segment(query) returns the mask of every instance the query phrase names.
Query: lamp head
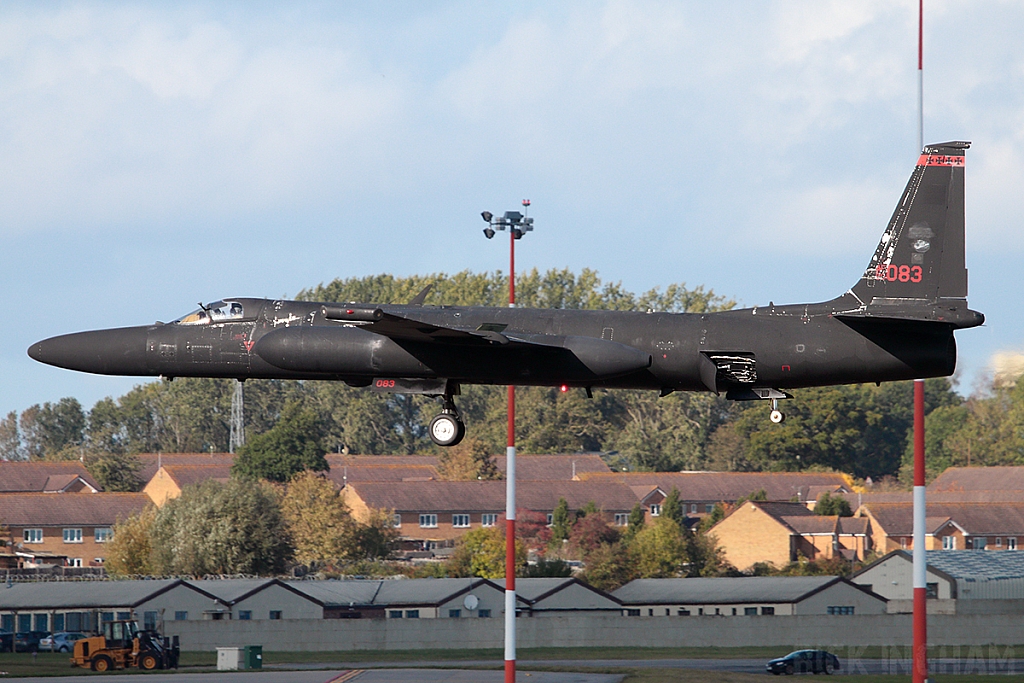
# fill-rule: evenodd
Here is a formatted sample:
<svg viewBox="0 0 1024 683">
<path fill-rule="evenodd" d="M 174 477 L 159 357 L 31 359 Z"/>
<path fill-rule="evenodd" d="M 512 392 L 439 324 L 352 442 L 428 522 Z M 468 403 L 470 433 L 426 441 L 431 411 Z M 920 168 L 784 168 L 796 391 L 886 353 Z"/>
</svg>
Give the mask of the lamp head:
<svg viewBox="0 0 1024 683">
<path fill-rule="evenodd" d="M 483 234 L 485 235 L 487 239 L 491 239 L 495 236 L 495 232 L 492 228 L 488 227 L 483 230 Z"/>
<path fill-rule="evenodd" d="M 484 211 L 480 214 L 485 222 L 490 223 L 493 217 L 492 213 L 488 211 Z"/>
</svg>

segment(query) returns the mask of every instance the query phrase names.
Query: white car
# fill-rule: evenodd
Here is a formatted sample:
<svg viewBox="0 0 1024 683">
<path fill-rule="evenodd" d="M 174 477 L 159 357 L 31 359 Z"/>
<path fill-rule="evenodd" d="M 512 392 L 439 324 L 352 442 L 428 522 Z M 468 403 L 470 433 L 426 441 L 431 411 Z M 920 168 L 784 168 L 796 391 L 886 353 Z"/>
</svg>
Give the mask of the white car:
<svg viewBox="0 0 1024 683">
<path fill-rule="evenodd" d="M 74 646 L 74 642 L 87 637 L 86 634 L 79 632 L 59 632 L 39 640 L 39 651 L 50 651 L 66 653 L 70 652 Z"/>
</svg>

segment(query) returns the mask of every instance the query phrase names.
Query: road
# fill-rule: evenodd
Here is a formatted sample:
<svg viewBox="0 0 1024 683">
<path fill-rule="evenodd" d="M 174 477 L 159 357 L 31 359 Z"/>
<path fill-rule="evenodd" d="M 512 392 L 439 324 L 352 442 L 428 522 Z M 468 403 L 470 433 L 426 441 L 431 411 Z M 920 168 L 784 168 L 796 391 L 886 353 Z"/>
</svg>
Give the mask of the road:
<svg viewBox="0 0 1024 683">
<path fill-rule="evenodd" d="M 348 669 L 344 670 L 322 670 L 284 671 L 276 669 L 266 669 L 259 671 L 204 673 L 185 673 L 171 674 L 175 683 L 502 683 L 505 677 L 502 670 L 417 669 L 404 667 L 361 671 Z M 590 674 L 574 672 L 517 672 L 517 680 L 521 683 L 621 683 L 625 675 L 617 674 Z M 157 674 L 130 674 L 118 675 L 114 680 L 118 683 L 152 683 L 167 680 Z M 53 683 L 62 678 L 44 677 L 11 679 L 23 683 Z"/>
</svg>

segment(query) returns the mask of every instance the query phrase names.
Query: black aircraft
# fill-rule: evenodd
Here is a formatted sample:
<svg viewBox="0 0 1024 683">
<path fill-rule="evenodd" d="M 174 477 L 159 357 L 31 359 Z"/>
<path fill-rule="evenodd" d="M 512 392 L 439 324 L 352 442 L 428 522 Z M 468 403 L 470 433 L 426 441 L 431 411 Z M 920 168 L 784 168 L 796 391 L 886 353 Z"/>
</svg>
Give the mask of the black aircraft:
<svg viewBox="0 0 1024 683">
<path fill-rule="evenodd" d="M 171 323 L 69 334 L 37 342 L 27 351 L 32 358 L 55 366 L 92 373 L 139 376 L 335 380 L 381 392 L 424 394 L 437 397 L 443 406 L 428 428 L 432 440 L 443 447 L 462 440 L 466 430 L 454 401 L 463 384 L 525 385 L 594 388 L 649 389 L 666 395 L 674 391 L 710 391 L 734 400 L 770 399 L 772 423 L 785 419 L 776 401 L 791 397 L 787 390 L 803 387 L 949 376 L 957 363 L 954 330 L 982 325 L 985 316 L 968 308 L 964 242 L 964 154 L 970 143 L 950 142 L 925 147 L 865 272 L 847 293 L 824 303 L 764 306 L 704 314 L 473 307 L 423 306 L 426 290 L 407 305 L 352 303 L 347 304 L 238 298 L 215 301 Z"/>
</svg>

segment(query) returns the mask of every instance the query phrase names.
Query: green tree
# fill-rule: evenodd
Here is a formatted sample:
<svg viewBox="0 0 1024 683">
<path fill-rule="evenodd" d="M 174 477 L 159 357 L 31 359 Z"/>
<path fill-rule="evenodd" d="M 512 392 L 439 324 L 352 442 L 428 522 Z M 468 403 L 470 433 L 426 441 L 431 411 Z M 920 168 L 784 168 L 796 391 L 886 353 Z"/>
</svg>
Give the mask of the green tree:
<svg viewBox="0 0 1024 683">
<path fill-rule="evenodd" d="M 84 464 L 87 470 L 106 492 L 134 492 L 139 490 L 142 484 L 139 474 L 142 468 L 142 462 L 135 456 L 120 452 L 88 452 L 84 459 Z"/>
<path fill-rule="evenodd" d="M 527 564 L 522 574 L 523 578 L 564 577 L 570 577 L 572 574 L 572 568 L 564 561 L 560 559 L 554 559 L 548 560 L 544 558 L 539 558 L 535 564 Z"/>
<path fill-rule="evenodd" d="M 45 403 L 41 406 L 35 405 L 22 412 L 20 420 L 21 436 L 25 451 L 30 459 L 67 459 L 66 454 L 83 444 L 86 418 L 78 399 L 64 397 L 57 404 Z"/>
<path fill-rule="evenodd" d="M 10 411 L 3 420 L 0 420 L 0 460 L 7 461 L 23 460 L 20 434 L 18 426 L 17 411 Z"/>
<path fill-rule="evenodd" d="M 469 532 L 456 541 L 456 547 L 448 563 L 448 576 L 476 576 L 484 578 L 505 578 L 506 537 L 503 527 L 478 528 Z M 518 568 L 526 563 L 526 550 L 517 538 L 515 563 Z"/>
<path fill-rule="evenodd" d="M 347 506 L 332 483 L 324 477 L 307 470 L 294 475 L 281 501 L 281 510 L 294 544 L 295 560 L 307 566 L 323 565 L 344 558 L 355 558 L 353 550 L 356 545 L 356 525 Z"/>
<path fill-rule="evenodd" d="M 124 520 L 120 520 L 114 525 L 112 538 L 107 545 L 107 554 L 104 564 L 107 573 L 114 578 L 123 578 L 150 575 L 154 573 L 152 558 L 152 531 L 157 512 L 155 506 L 148 506 L 137 514 Z"/>
<path fill-rule="evenodd" d="M 673 486 L 670 492 L 663 502 L 662 505 L 661 515 L 673 521 L 682 528 L 685 523 L 686 517 L 682 501 L 680 499 L 680 493 L 677 487 Z"/>
<path fill-rule="evenodd" d="M 849 503 L 843 496 L 831 496 L 829 492 L 824 492 L 817 500 L 813 511 L 815 514 L 825 516 L 832 516 L 836 515 L 846 517 L 852 517 L 853 512 Z"/>
<path fill-rule="evenodd" d="M 638 501 L 631 510 L 628 520 L 627 530 L 625 536 L 627 540 L 631 539 L 645 526 L 645 513 L 641 505 Z"/>
<path fill-rule="evenodd" d="M 569 538 L 574 518 L 570 513 L 568 503 L 565 498 L 560 498 L 552 514 L 551 535 L 553 543 L 560 543 Z"/>
<path fill-rule="evenodd" d="M 156 514 L 151 534 L 154 573 L 165 575 L 245 574 L 272 575 L 283 572 L 293 553 L 286 524 L 275 492 L 269 484 L 234 479 L 225 484 L 209 480 L 197 486 L 186 486 L 180 496 L 167 502 Z"/>
<path fill-rule="evenodd" d="M 368 517 L 364 522 L 356 524 L 353 548 L 349 549 L 348 556 L 353 556 L 360 560 L 369 560 L 388 559 L 400 537 L 399 529 L 394 528 L 392 511 L 386 510 L 375 510 L 371 509 Z"/>
<path fill-rule="evenodd" d="M 612 591 L 634 579 L 639 577 L 634 556 L 631 550 L 631 544 L 620 542 L 607 545 L 601 545 L 590 555 L 581 578 L 595 588 L 606 591 Z"/>
<path fill-rule="evenodd" d="M 278 482 L 286 482 L 302 470 L 326 471 L 329 467 L 324 456 L 324 425 L 314 410 L 304 408 L 295 401 L 285 406 L 278 423 L 267 432 L 253 438 L 239 449 L 232 470 L 233 474 L 249 478 L 260 478 Z"/>
<path fill-rule="evenodd" d="M 686 554 L 686 541 L 683 530 L 673 521 L 666 517 L 660 517 L 636 535 L 631 544 L 632 553 L 636 563 L 637 572 L 640 578 L 668 578 L 686 575 L 689 558 Z"/>
</svg>

